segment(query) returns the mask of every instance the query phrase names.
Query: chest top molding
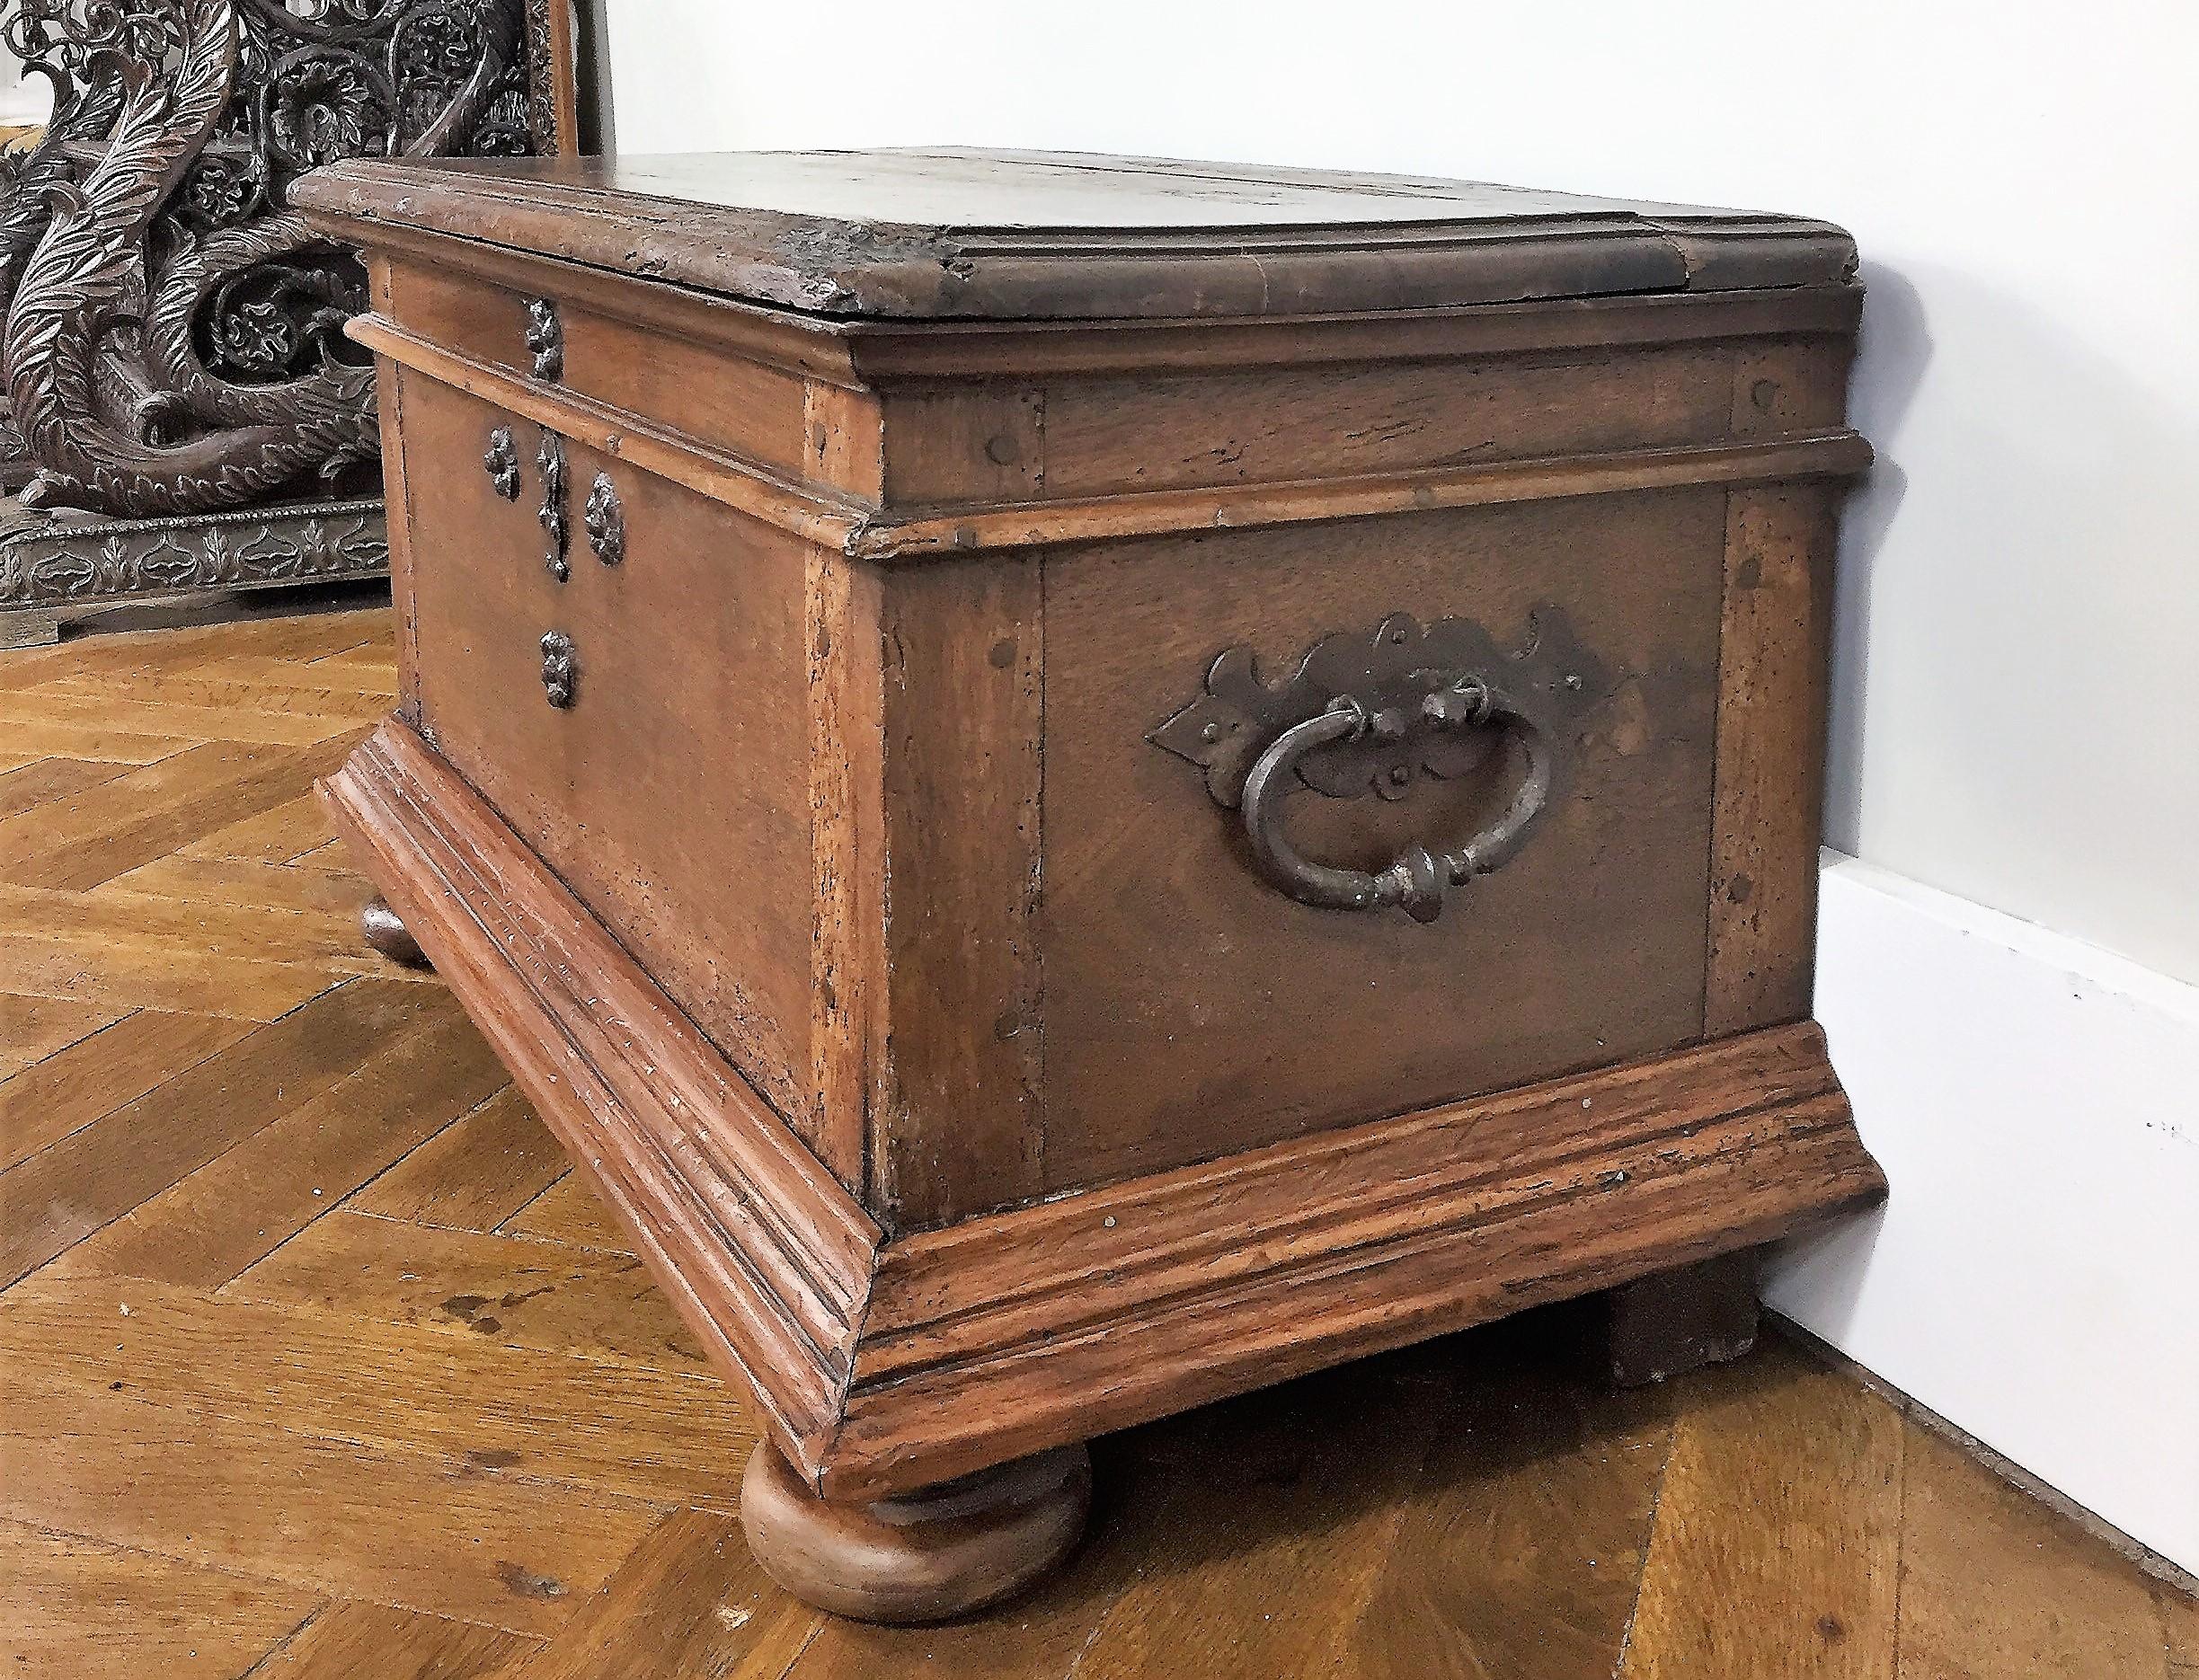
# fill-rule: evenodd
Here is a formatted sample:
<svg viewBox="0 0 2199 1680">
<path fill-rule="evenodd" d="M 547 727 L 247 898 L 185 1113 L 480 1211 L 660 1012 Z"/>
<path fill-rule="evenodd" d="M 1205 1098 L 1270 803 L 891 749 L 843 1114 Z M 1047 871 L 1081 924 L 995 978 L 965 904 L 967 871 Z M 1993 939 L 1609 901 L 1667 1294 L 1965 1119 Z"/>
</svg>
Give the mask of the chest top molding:
<svg viewBox="0 0 2199 1680">
<path fill-rule="evenodd" d="M 293 190 L 293 201 L 327 225 L 361 221 L 462 237 L 775 307 L 844 319 L 1010 321 L 1254 318 L 1655 293 L 1732 291 L 1843 283 L 1855 272 L 1853 241 L 1834 225 L 1804 218 L 1556 193 L 1477 182 L 1069 154 L 914 150 L 717 154 L 616 159 L 353 161 L 321 170 Z"/>
</svg>

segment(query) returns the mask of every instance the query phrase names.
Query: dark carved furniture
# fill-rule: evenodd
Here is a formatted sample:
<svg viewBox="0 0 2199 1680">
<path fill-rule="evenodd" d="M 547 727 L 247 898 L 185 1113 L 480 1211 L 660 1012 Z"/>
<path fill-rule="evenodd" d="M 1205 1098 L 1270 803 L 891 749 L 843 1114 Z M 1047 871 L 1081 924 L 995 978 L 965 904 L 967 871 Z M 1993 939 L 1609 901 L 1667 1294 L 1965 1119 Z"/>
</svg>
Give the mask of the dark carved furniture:
<svg viewBox="0 0 2199 1680">
<path fill-rule="evenodd" d="M 749 1479 L 748 1530 L 767 1569 L 813 1601 L 859 1616 L 946 1615 L 1015 1587 L 1061 1552 L 1086 1509 L 1087 1436 L 1549 1300 L 1598 1295 L 1613 1375 L 1641 1381 L 1748 1346 L 1751 1247 L 1882 1190 L 1809 1013 L 1828 582 L 1841 488 L 1869 459 L 1842 413 L 1859 297 L 1849 238 L 1824 224 L 1425 181 L 1080 157 L 881 153 L 521 164 L 343 164 L 297 190 L 318 228 L 368 248 L 376 308 L 349 330 L 380 358 L 393 485 L 402 705 L 325 789 L 341 831 L 769 1432 Z"/>
<path fill-rule="evenodd" d="M 309 227 L 288 199 L 293 180 L 318 164 L 355 155 L 519 155 L 573 148 L 572 43 L 568 0 L 8 0 L 0 38 L 54 89 L 54 116 L 36 148 L 11 164 L 0 205 L 0 316 L 4 316 L 5 487 L 22 493 L 0 516 L 0 646 L 51 639 L 60 617 L 122 598 L 376 576 L 386 571 L 371 361 L 343 340 L 342 323 L 365 304 L 365 272 L 353 253 Z"/>
</svg>

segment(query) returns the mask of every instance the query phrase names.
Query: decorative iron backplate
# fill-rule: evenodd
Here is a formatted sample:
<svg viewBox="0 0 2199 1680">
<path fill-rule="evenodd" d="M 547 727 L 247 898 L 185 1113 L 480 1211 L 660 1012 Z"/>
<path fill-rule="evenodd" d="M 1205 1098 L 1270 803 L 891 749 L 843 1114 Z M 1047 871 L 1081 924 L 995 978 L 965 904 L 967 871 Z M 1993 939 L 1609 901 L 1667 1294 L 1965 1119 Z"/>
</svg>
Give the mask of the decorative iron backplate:
<svg viewBox="0 0 2199 1680">
<path fill-rule="evenodd" d="M 568 709 L 574 703 L 577 677 L 577 663 L 574 645 L 570 637 L 561 632 L 552 631 L 541 637 L 539 647 L 542 657 L 542 679 L 548 703 L 553 708 Z"/>
<path fill-rule="evenodd" d="M 1302 904 L 1326 910 L 1400 909 L 1423 924 L 1438 918 L 1450 892 L 1503 867 L 1525 844 L 1568 774 L 1580 712 L 1604 694 L 1605 673 L 1556 607 L 1535 608 L 1523 647 L 1508 653 L 1472 620 L 1445 620 L 1425 630 L 1407 614 L 1388 617 L 1371 634 L 1338 632 L 1317 643 L 1280 686 L 1263 683 L 1249 648 L 1231 648 L 1209 668 L 1205 694 L 1153 731 L 1154 743 L 1201 766 L 1215 802 L 1237 811 L 1253 870 L 1272 889 Z M 1299 853 L 1281 816 L 1288 792 L 1300 784 L 1332 797 L 1402 799 L 1422 775 L 1453 778 L 1484 765 L 1506 741 L 1517 742 L 1520 768 L 1507 771 L 1510 790 L 1501 813 L 1468 835 L 1408 843 L 1379 871 L 1338 866 Z"/>
<path fill-rule="evenodd" d="M 583 512 L 583 523 L 591 550 L 603 564 L 614 567 L 625 558 L 625 533 L 622 505 L 609 473 L 600 472 L 595 476 Z"/>
<path fill-rule="evenodd" d="M 565 479 L 566 464 L 562 438 L 545 429 L 542 434 L 536 463 L 543 483 L 543 498 L 536 514 L 545 537 L 545 564 L 553 577 L 562 583 L 568 579 L 569 530 Z"/>
<path fill-rule="evenodd" d="M 513 435 L 510 428 L 499 426 L 492 430 L 488 447 L 483 455 L 483 463 L 495 493 L 503 500 L 516 501 L 520 494 L 520 465 Z"/>
<path fill-rule="evenodd" d="M 1486 760 L 1500 740 L 1487 730 L 1384 729 L 1383 717 L 1414 710 L 1459 674 L 1485 675 L 1542 716 L 1562 725 L 1605 697 L 1609 679 L 1603 663 L 1580 641 L 1562 609 L 1546 603 L 1531 609 L 1523 644 L 1508 651 L 1477 622 L 1452 617 L 1424 628 L 1409 614 L 1392 615 L 1372 632 L 1328 633 L 1307 651 L 1290 677 L 1273 685 L 1264 681 L 1251 647 L 1233 646 L 1216 658 L 1206 675 L 1204 693 L 1150 733 L 1151 743 L 1204 769 L 1211 798 L 1223 808 L 1237 809 L 1253 764 L 1280 734 L 1348 697 L 1358 702 L 1379 725 L 1358 737 L 1309 752 L 1297 766 L 1302 783 L 1333 798 L 1352 798 L 1370 791 L 1386 800 L 1403 799 L 1421 774 L 1449 780 L 1469 773 Z"/>
<path fill-rule="evenodd" d="M 533 376 L 542 382 L 562 381 L 564 364 L 564 342 L 562 325 L 554 301 L 536 296 L 527 301 L 528 318 L 525 332 L 526 345 L 531 356 Z"/>
</svg>

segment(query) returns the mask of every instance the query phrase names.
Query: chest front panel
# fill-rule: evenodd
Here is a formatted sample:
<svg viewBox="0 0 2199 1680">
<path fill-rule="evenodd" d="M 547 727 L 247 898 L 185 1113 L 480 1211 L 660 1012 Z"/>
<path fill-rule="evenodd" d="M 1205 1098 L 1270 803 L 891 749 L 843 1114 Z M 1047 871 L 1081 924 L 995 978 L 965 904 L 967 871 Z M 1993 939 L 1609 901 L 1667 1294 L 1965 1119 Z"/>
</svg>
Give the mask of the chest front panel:
<svg viewBox="0 0 2199 1680">
<path fill-rule="evenodd" d="M 392 368 L 402 381 L 403 449 L 412 561 L 408 612 L 417 641 L 419 725 L 436 749 L 474 784 L 785 1116 L 805 1127 L 811 876 L 802 603 L 806 550 L 793 539 L 449 386 Z M 502 495 L 492 455 L 510 473 Z M 562 465 L 545 471 L 545 439 Z"/>
</svg>

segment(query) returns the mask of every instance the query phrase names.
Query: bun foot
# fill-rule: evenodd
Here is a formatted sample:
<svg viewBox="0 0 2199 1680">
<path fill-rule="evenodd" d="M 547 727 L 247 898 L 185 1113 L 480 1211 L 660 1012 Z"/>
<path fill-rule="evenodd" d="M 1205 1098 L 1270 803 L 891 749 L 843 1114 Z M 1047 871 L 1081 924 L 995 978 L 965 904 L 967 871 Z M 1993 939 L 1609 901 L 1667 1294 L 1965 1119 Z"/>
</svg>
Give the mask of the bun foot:
<svg viewBox="0 0 2199 1680">
<path fill-rule="evenodd" d="M 749 1547 L 760 1568 L 782 1587 L 811 1605 L 854 1620 L 891 1623 L 920 1623 L 945 1620 L 1003 1600 L 1043 1575 L 1068 1554 L 1083 1532 L 1090 1505 L 1092 1477 L 1089 1453 L 1082 1444 L 1055 1449 L 907 1495 L 864 1505 L 824 1501 L 802 1482 L 776 1446 L 761 1441 L 748 1461 L 740 1511 Z"/>
<path fill-rule="evenodd" d="M 1744 1356 L 1754 1347 L 1760 1321 L 1756 1290 L 1757 1251 L 1750 1249 L 1645 1278 L 1607 1292 L 1599 1301 L 1600 1338 L 1596 1356 L 1604 1379 L 1618 1386 L 1636 1386 Z"/>
<path fill-rule="evenodd" d="M 415 967 L 427 967 L 427 959 L 398 915 L 383 898 L 377 896 L 367 900 L 360 912 L 360 927 L 365 944 L 397 963 Z"/>
</svg>

